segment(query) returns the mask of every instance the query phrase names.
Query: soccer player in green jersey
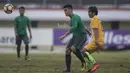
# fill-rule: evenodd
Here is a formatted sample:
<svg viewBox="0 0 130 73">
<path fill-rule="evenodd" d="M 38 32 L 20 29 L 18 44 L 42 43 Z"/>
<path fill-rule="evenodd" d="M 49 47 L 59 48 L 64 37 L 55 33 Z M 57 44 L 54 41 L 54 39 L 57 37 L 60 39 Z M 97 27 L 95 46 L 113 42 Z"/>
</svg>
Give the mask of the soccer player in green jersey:
<svg viewBox="0 0 130 73">
<path fill-rule="evenodd" d="M 65 56 L 66 62 L 66 67 L 67 67 L 64 72 L 70 72 L 71 57 L 71 52 L 72 52 L 78 57 L 81 62 L 82 66 L 82 68 L 83 70 L 86 66 L 85 61 L 80 51 L 80 50 L 83 46 L 85 43 L 87 39 L 86 34 L 86 29 L 84 23 L 80 17 L 79 15 L 73 13 L 73 9 L 72 5 L 68 4 L 63 7 L 65 15 L 70 17 L 70 25 L 69 23 L 70 27 L 70 28 L 68 32 L 65 32 L 67 33 L 59 37 L 60 40 L 64 39 L 65 37 L 71 33 L 73 34 L 73 36 L 71 40 L 69 42 L 66 48 L 66 58 Z"/>
<path fill-rule="evenodd" d="M 17 16 L 14 21 L 15 28 L 14 26 L 16 39 L 17 50 L 17 54 L 18 60 L 21 60 L 20 55 L 20 50 L 22 39 L 25 45 L 25 54 L 26 52 L 25 56 L 25 60 L 30 60 L 29 55 L 28 57 L 29 49 L 29 39 L 27 34 L 26 27 L 28 27 L 28 30 L 30 34 L 30 38 L 32 38 L 32 36 L 30 26 L 30 21 L 28 17 L 26 16 L 24 16 L 25 10 L 25 8 L 24 7 L 20 7 L 19 10 L 20 16 Z"/>
</svg>

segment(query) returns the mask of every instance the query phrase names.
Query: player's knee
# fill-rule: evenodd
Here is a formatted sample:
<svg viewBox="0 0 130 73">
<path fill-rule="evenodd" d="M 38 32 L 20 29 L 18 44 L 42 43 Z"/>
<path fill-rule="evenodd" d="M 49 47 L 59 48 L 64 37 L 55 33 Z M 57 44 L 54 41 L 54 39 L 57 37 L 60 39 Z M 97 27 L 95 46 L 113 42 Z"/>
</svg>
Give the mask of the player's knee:
<svg viewBox="0 0 130 73">
<path fill-rule="evenodd" d="M 17 47 L 21 47 L 21 44 L 17 44 Z"/>
<path fill-rule="evenodd" d="M 71 49 L 73 53 L 76 53 L 76 49 L 73 45 L 71 48 Z"/>
<path fill-rule="evenodd" d="M 86 48 L 84 48 L 79 51 L 82 53 L 84 53 L 86 50 Z"/>
<path fill-rule="evenodd" d="M 70 51 L 66 51 L 66 55 L 70 55 L 72 53 Z"/>
<path fill-rule="evenodd" d="M 30 46 L 27 44 L 25 44 L 25 46 Z"/>
<path fill-rule="evenodd" d="M 70 55 L 71 51 L 69 48 L 66 48 L 66 55 Z"/>
<path fill-rule="evenodd" d="M 24 42 L 25 45 L 28 45 L 30 43 L 28 42 Z"/>
<path fill-rule="evenodd" d="M 90 54 L 94 52 L 90 50 L 86 50 L 86 52 L 90 53 Z"/>
<path fill-rule="evenodd" d="M 83 53 L 88 52 L 88 53 L 92 53 L 92 51 L 87 49 L 88 48 L 84 48 L 79 52 Z"/>
</svg>

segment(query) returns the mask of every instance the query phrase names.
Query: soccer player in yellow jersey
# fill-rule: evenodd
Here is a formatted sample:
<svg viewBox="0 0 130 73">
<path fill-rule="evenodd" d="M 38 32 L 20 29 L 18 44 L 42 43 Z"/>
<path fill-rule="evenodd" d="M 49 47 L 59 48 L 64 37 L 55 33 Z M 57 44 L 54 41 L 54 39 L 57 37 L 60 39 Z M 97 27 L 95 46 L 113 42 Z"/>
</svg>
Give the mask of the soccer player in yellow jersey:
<svg viewBox="0 0 130 73">
<path fill-rule="evenodd" d="M 97 15 L 98 15 L 98 11 L 96 7 L 94 6 L 92 6 L 88 8 L 88 14 L 91 19 L 90 25 L 92 34 L 91 37 L 91 41 L 85 46 L 84 47 L 81 51 L 82 52 L 85 54 L 85 58 L 87 59 L 88 71 L 88 72 L 92 73 L 93 72 L 99 68 L 99 63 L 98 65 L 92 56 L 91 53 L 92 53 L 101 49 L 102 49 L 102 48 L 104 45 L 104 34 L 102 25 L 100 20 Z"/>
</svg>

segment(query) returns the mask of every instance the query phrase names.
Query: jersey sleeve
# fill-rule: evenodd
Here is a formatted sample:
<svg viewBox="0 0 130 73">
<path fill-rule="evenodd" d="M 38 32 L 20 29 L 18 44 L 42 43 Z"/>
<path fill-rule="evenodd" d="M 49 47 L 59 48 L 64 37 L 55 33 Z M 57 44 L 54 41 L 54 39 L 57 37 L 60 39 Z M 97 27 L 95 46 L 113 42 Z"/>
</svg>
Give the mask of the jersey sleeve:
<svg viewBox="0 0 130 73">
<path fill-rule="evenodd" d="M 97 18 L 93 18 L 91 21 L 92 28 L 98 28 L 98 19 Z"/>
<path fill-rule="evenodd" d="M 27 25 L 31 25 L 29 24 L 31 23 L 29 18 L 27 18 Z"/>
<path fill-rule="evenodd" d="M 75 31 L 76 27 L 77 29 L 79 17 L 77 16 L 73 18 L 72 21 L 71 25 L 72 25 L 70 29 L 70 33 L 71 32 Z"/>
</svg>

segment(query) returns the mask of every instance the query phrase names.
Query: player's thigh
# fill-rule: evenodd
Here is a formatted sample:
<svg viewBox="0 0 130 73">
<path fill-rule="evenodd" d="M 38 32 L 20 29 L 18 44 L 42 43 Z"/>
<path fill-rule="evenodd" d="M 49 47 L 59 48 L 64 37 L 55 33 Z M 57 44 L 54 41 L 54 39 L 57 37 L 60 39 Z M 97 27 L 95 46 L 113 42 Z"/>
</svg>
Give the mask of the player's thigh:
<svg viewBox="0 0 130 73">
<path fill-rule="evenodd" d="M 75 39 L 74 46 L 76 50 L 78 50 L 82 49 L 87 39 L 86 35 L 84 35 L 79 37 L 78 37 Z"/>
<path fill-rule="evenodd" d="M 23 35 L 22 37 L 23 43 L 24 41 L 24 44 L 28 45 L 29 43 L 29 39 L 27 35 Z"/>
<path fill-rule="evenodd" d="M 70 53 L 71 52 L 71 48 L 74 43 L 75 37 L 72 37 L 72 38 L 67 45 L 66 49 L 66 53 Z"/>
<path fill-rule="evenodd" d="M 88 52 L 92 52 L 91 53 L 99 50 L 100 48 L 97 47 L 95 43 L 96 42 L 90 42 L 84 47 Z M 103 48 L 104 44 L 104 41 L 100 41 L 99 43 Z"/>
<path fill-rule="evenodd" d="M 94 42 L 89 42 L 88 44 L 84 46 L 85 49 L 90 52 L 96 51 L 97 46 L 96 45 Z"/>
<path fill-rule="evenodd" d="M 17 36 L 16 37 L 16 45 L 21 45 L 22 41 L 22 39 L 20 35 L 19 35 Z"/>
</svg>

